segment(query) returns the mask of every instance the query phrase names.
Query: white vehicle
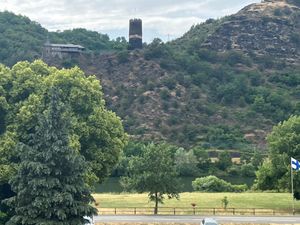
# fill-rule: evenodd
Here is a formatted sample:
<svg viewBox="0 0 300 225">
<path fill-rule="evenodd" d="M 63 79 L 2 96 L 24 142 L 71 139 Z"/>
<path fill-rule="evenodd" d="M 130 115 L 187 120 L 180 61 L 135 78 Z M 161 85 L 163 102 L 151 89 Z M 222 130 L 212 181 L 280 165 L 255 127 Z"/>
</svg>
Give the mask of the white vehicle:
<svg viewBox="0 0 300 225">
<path fill-rule="evenodd" d="M 85 217 L 83 218 L 87 220 L 87 223 L 86 221 L 84 225 L 94 225 L 94 223 L 93 218 L 87 216 L 83 216 Z"/>
<path fill-rule="evenodd" d="M 201 225 L 218 225 L 218 224 L 214 219 L 210 218 L 206 218 L 201 221 Z"/>
</svg>

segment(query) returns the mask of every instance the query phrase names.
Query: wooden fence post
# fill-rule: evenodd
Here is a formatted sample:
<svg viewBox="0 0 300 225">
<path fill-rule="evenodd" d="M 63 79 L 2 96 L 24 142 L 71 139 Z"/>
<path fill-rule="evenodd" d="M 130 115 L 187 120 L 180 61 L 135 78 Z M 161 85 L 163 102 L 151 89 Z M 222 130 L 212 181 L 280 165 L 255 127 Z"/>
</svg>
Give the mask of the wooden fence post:
<svg viewBox="0 0 300 225">
<path fill-rule="evenodd" d="M 174 208 L 174 215 L 176 215 L 176 208 Z"/>
</svg>

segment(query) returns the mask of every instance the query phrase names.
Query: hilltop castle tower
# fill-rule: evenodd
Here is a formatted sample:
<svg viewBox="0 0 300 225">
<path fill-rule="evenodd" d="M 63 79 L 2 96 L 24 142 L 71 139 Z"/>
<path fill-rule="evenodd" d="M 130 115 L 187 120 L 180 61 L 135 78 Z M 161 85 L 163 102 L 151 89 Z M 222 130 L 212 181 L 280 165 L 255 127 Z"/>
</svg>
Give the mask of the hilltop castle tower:
<svg viewBox="0 0 300 225">
<path fill-rule="evenodd" d="M 131 19 L 129 22 L 129 50 L 140 49 L 142 48 L 142 20 L 140 19 Z"/>
</svg>

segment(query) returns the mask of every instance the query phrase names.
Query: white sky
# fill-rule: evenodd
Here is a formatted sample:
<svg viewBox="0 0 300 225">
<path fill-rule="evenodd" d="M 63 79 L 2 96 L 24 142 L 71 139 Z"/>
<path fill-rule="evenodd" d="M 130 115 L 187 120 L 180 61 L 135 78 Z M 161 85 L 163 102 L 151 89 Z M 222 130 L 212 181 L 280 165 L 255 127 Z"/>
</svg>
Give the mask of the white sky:
<svg viewBox="0 0 300 225">
<path fill-rule="evenodd" d="M 128 36 L 128 22 L 130 18 L 141 18 L 143 22 L 144 41 L 148 42 L 157 37 L 167 41 L 168 35 L 172 39 L 179 37 L 187 31 L 194 24 L 200 23 L 209 18 L 218 18 L 235 13 L 246 5 L 261 1 L 259 0 L 88 0 L 0 0 L 0 11 L 6 10 L 29 17 L 30 19 L 39 23 L 48 30 L 52 31 L 63 30 L 81 27 L 90 30 L 94 30 L 103 33 L 107 33 L 111 38 L 115 38 L 119 36 Z"/>
</svg>

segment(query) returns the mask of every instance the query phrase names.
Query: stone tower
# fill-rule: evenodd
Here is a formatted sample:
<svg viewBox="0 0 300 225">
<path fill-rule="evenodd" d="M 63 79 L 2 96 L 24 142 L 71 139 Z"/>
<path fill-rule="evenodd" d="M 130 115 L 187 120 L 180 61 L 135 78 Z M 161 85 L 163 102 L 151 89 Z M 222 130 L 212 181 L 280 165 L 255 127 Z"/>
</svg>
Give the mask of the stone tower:
<svg viewBox="0 0 300 225">
<path fill-rule="evenodd" d="M 142 48 L 142 20 L 140 19 L 131 19 L 129 22 L 129 50 L 140 49 Z"/>
</svg>

